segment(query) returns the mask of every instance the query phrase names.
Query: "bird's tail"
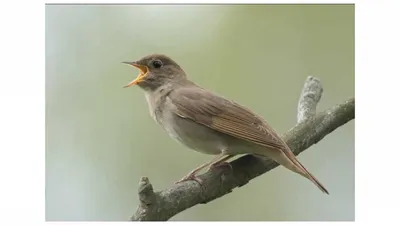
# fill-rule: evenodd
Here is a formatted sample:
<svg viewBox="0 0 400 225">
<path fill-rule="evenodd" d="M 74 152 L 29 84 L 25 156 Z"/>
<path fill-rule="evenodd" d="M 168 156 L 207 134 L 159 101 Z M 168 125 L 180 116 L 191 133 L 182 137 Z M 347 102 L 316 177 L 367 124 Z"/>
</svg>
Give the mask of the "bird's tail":
<svg viewBox="0 0 400 225">
<path fill-rule="evenodd" d="M 269 154 L 264 156 L 267 156 L 288 169 L 299 174 L 308 179 L 313 183 L 323 192 L 327 194 L 329 194 L 328 190 L 302 165 L 295 156 L 291 150 L 289 148 L 282 151 L 269 151 Z"/>
<path fill-rule="evenodd" d="M 299 171 L 294 171 L 305 177 L 315 184 L 322 192 L 329 195 L 329 193 L 328 191 L 317 178 L 310 173 L 297 159 L 296 156 L 295 158 L 293 153 L 293 158 L 295 162 L 300 168 L 296 169 L 297 170 L 301 170 L 298 172 Z"/>
</svg>

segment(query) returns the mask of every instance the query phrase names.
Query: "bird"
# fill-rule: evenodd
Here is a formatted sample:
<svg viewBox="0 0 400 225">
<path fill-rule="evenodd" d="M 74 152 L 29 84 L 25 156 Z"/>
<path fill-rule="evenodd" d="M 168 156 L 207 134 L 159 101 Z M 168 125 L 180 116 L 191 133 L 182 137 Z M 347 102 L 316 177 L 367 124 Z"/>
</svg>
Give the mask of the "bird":
<svg viewBox="0 0 400 225">
<path fill-rule="evenodd" d="M 144 91 L 144 95 L 148 104 L 148 108 L 150 115 L 164 130 L 169 136 L 188 148 L 201 153 L 216 156 L 209 161 L 197 167 L 181 179 L 177 183 L 193 180 L 198 181 L 201 185 L 201 180 L 197 179 L 197 174 L 204 168 L 210 168 L 222 165 L 229 159 L 237 155 L 248 154 L 271 159 L 286 168 L 308 179 L 324 193 L 329 194 L 328 190 L 299 161 L 286 143 L 270 125 L 263 118 L 244 106 L 230 99 L 202 87 L 191 81 L 182 67 L 170 57 L 164 54 L 149 54 L 136 61 L 122 62 L 140 70 L 136 78 L 123 87 L 137 86 Z"/>
</svg>

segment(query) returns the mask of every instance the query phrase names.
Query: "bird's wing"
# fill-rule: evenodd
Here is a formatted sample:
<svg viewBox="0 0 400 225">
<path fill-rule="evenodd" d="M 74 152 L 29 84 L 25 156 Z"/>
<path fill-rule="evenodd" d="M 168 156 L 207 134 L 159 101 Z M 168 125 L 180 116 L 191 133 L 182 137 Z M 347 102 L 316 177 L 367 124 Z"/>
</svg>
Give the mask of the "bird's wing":
<svg viewBox="0 0 400 225">
<path fill-rule="evenodd" d="M 212 93 L 206 90 L 197 87 L 195 88 L 180 88 L 172 92 L 169 97 L 175 106 L 175 114 L 181 117 L 186 118 L 225 134 L 273 149 L 281 150 L 286 149 L 286 145 L 274 130 L 264 121 L 258 116 L 244 107 L 234 102 Z"/>
</svg>

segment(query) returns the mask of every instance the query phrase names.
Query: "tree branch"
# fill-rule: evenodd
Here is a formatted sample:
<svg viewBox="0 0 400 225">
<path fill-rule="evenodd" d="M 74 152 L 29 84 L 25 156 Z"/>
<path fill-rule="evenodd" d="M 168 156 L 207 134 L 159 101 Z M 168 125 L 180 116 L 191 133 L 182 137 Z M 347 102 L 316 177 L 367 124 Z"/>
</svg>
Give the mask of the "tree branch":
<svg viewBox="0 0 400 225">
<path fill-rule="evenodd" d="M 158 192 L 154 192 L 149 180 L 142 176 L 139 187 L 139 195 L 140 203 L 137 210 L 131 218 L 132 221 L 164 221 L 185 210 L 198 204 L 204 204 L 230 193 L 234 188 L 243 186 L 253 179 L 280 165 L 271 160 L 263 160 L 257 157 L 250 155 L 245 155 L 231 162 L 232 170 L 220 168 L 213 169 L 199 176 L 203 183 L 202 187 L 196 181 L 191 181 L 175 184 L 168 188 Z M 316 107 L 322 95 L 322 87 L 320 81 L 316 78 L 310 76 L 306 80 L 298 105 L 298 113 L 297 117 L 298 123 L 291 129 L 283 135 L 283 138 L 294 153 L 296 155 L 323 139 L 326 135 L 355 118 L 355 100 L 352 98 L 323 112 L 316 114 Z"/>
</svg>

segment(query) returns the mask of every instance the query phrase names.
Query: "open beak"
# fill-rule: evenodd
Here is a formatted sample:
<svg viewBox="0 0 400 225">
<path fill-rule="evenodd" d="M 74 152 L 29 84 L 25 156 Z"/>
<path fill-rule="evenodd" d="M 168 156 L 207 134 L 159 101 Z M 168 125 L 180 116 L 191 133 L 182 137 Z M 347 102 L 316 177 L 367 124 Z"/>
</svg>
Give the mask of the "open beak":
<svg viewBox="0 0 400 225">
<path fill-rule="evenodd" d="M 143 65 L 138 64 L 135 62 L 124 62 L 122 63 L 128 64 L 137 68 L 140 70 L 139 75 L 132 81 L 126 85 L 125 84 L 124 88 L 129 87 L 135 85 L 139 83 L 144 79 L 147 74 L 148 70 L 148 67 Z"/>
</svg>

